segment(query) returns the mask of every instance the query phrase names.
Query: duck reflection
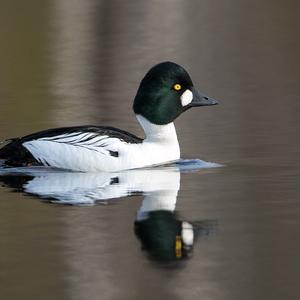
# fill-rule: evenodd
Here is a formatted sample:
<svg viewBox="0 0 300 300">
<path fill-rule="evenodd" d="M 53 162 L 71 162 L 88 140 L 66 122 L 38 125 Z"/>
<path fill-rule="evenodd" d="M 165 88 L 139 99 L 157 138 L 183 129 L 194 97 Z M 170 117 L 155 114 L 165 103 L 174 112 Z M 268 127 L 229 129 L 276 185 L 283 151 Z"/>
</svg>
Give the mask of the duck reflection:
<svg viewBox="0 0 300 300">
<path fill-rule="evenodd" d="M 175 210 L 178 192 L 180 185 L 180 174 L 179 172 L 174 176 L 168 176 L 169 183 L 163 189 L 145 195 L 141 206 L 137 214 L 135 225 L 135 234 L 140 240 L 142 245 L 142 249 L 149 253 L 149 257 L 160 262 L 169 263 L 186 259 L 191 257 L 194 243 L 200 235 L 207 235 L 211 233 L 214 227 L 214 222 L 210 221 L 201 221 L 195 222 L 182 220 Z"/>
<path fill-rule="evenodd" d="M 192 224 L 178 219 L 176 213 L 165 210 L 156 210 L 148 213 L 146 218 L 141 220 L 136 220 L 135 225 L 135 233 L 142 243 L 142 249 L 148 251 L 151 257 L 159 261 L 165 262 L 169 262 L 187 258 L 190 256 L 194 242 L 194 229 Z"/>
<path fill-rule="evenodd" d="M 141 194 L 151 194 L 155 195 L 164 191 L 176 191 L 176 196 L 180 186 L 180 173 L 178 168 L 172 167 L 145 169 L 130 170 L 117 173 L 87 173 L 65 172 L 51 169 L 34 167 L 24 173 L 18 174 L 12 172 L 0 175 L 0 181 L 6 186 L 13 188 L 26 194 L 36 196 L 42 200 L 46 200 L 53 203 L 76 205 L 93 205 L 97 203 L 107 203 L 113 199 Z M 170 197 L 170 205 L 175 205 L 173 197 Z"/>
<path fill-rule="evenodd" d="M 147 251 L 150 258 L 163 262 L 179 261 L 191 257 L 193 246 L 197 237 L 210 232 L 209 226 L 202 222 L 192 222 L 181 219 L 175 211 L 178 192 L 180 188 L 180 172 L 183 170 L 175 165 L 169 167 L 146 169 L 131 170 L 118 173 L 79 173 L 56 171 L 43 168 L 34 168 L 24 174 L 11 173 L 0 176 L 0 181 L 5 185 L 29 195 L 33 195 L 53 203 L 77 205 L 92 205 L 96 203 L 108 203 L 112 199 L 139 194 L 143 194 L 144 198 L 134 221 L 134 230 L 142 245 L 142 249 Z"/>
</svg>

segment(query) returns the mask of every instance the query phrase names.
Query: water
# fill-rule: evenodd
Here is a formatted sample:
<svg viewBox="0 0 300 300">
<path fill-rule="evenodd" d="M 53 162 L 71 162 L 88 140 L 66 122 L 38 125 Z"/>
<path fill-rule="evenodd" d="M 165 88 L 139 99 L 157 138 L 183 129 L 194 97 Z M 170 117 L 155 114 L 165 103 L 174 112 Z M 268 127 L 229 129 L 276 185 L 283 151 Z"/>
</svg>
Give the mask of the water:
<svg viewBox="0 0 300 300">
<path fill-rule="evenodd" d="M 142 170 L 111 176 L 40 171 L 35 173 L 1 177 L 0 202 L 0 299 L 165 299 L 296 299 L 299 293 L 300 260 L 299 205 L 300 188 L 299 93 L 299 3 L 295 1 L 207 1 L 75 1 L 48 1 L 38 2 L 30 0 L 23 3 L 2 0 L 0 14 L 0 66 L 0 139 L 17 136 L 52 127 L 82 124 L 98 124 L 115 126 L 142 135 L 130 107 L 140 80 L 149 67 L 160 61 L 169 60 L 182 64 L 190 73 L 196 86 L 203 92 L 221 101 L 221 105 L 188 111 L 175 121 L 183 158 L 203 160 L 223 164 L 217 168 L 198 168 L 197 161 L 182 169 L 177 166 Z M 191 225 L 193 229 L 193 245 L 184 247 L 176 237 L 184 226 L 186 242 L 191 240 Z M 79 205 L 60 205 L 80 198 L 90 200 Z M 102 198 L 95 206 L 93 199 Z"/>
</svg>

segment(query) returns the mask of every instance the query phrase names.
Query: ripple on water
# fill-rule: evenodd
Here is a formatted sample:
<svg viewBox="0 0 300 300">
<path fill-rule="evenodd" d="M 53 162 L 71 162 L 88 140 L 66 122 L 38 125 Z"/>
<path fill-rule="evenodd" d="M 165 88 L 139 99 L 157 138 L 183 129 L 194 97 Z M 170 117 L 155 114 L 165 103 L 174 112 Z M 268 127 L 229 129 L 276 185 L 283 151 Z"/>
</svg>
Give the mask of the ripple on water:
<svg viewBox="0 0 300 300">
<path fill-rule="evenodd" d="M 151 169 L 164 168 L 174 167 L 174 170 L 185 171 L 193 171 L 202 169 L 213 168 L 223 167 L 224 165 L 218 163 L 205 161 L 198 159 L 181 159 L 171 164 L 157 166 L 153 167 L 148 167 L 147 170 Z M 50 173 L 72 172 L 71 170 L 67 170 L 55 168 L 40 166 L 36 166 L 32 167 L 0 167 L 0 176 L 9 174 L 11 175 L 23 173 L 27 174 L 36 175 L 43 173 L 43 174 Z"/>
<path fill-rule="evenodd" d="M 214 168 L 223 167 L 224 165 L 217 163 L 213 162 L 209 162 L 198 159 L 180 159 L 179 161 L 174 164 L 179 168 L 180 171 L 192 171 L 209 168 Z"/>
<path fill-rule="evenodd" d="M 0 168 L 0 180 L 4 185 L 24 192 L 31 195 L 34 195 L 41 199 L 52 199 L 52 202 L 57 202 L 66 204 L 83 205 L 92 205 L 96 203 L 110 199 L 130 196 L 138 193 L 148 194 L 154 192 L 170 190 L 176 194 L 180 187 L 180 173 L 195 171 L 206 168 L 211 168 L 220 167 L 221 165 L 196 159 L 189 160 L 185 159 L 172 164 L 141 169 L 129 170 L 111 173 L 105 172 L 91 173 L 75 172 L 47 167 L 38 167 Z"/>
</svg>

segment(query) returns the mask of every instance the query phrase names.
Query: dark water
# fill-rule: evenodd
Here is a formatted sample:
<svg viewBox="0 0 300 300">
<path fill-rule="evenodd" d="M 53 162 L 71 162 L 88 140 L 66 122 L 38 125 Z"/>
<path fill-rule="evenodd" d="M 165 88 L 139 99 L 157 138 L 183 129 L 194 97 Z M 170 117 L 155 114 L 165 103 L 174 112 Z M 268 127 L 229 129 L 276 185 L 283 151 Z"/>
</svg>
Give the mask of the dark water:
<svg viewBox="0 0 300 300">
<path fill-rule="evenodd" d="M 176 123 L 183 158 L 198 158 L 223 164 L 221 168 L 200 169 L 188 172 L 177 167 L 114 175 L 62 174 L 58 172 L 29 174 L 25 176 L 1 177 L 4 186 L 0 190 L 0 299 L 7 299 L 297 299 L 299 294 L 300 258 L 300 183 L 300 135 L 299 112 L 300 79 L 299 6 L 297 1 L 96 1 L 1 1 L 0 18 L 0 139 L 21 135 L 51 127 L 85 124 L 107 124 L 142 134 L 131 110 L 132 100 L 142 75 L 155 63 L 166 60 L 176 61 L 186 68 L 201 91 L 221 100 L 221 106 L 196 109 L 181 116 Z M 187 241 L 193 233 L 193 245 L 185 246 L 179 238 L 182 226 L 186 228 Z M 87 198 L 85 205 L 59 205 L 57 201 L 71 202 Z M 102 199 L 101 204 L 93 205 L 95 198 Z M 157 208 L 149 213 L 146 208 L 150 205 Z"/>
</svg>

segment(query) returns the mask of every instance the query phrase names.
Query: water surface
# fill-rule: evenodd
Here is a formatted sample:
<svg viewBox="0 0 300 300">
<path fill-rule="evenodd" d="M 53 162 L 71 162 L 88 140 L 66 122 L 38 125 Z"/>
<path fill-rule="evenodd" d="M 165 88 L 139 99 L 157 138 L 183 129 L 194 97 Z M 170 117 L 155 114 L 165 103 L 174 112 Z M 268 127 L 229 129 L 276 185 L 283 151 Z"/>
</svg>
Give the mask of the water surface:
<svg viewBox="0 0 300 300">
<path fill-rule="evenodd" d="M 148 170 L 144 173 L 113 176 L 90 175 L 32 174 L 2 177 L 0 192 L 0 299 L 214 299 L 296 299 L 299 294 L 300 211 L 299 207 L 300 185 L 299 96 L 300 92 L 299 71 L 299 3 L 295 1 L 189 1 L 75 1 L 29 1 L 22 3 L 2 0 L 0 14 L 0 105 L 0 139 L 19 136 L 47 128 L 83 124 L 112 125 L 143 136 L 131 110 L 132 101 L 141 78 L 152 65 L 169 59 L 183 65 L 190 73 L 196 86 L 203 92 L 221 101 L 221 105 L 188 111 L 175 121 L 183 158 L 196 159 L 220 163 L 223 167 L 190 170 L 186 172 L 167 168 L 163 170 Z M 193 232 L 193 244 L 185 248 L 178 238 L 184 226 L 186 230 L 186 241 L 191 240 L 191 227 Z M 78 199 L 97 199 L 103 197 L 103 201 L 62 205 Z"/>
</svg>

